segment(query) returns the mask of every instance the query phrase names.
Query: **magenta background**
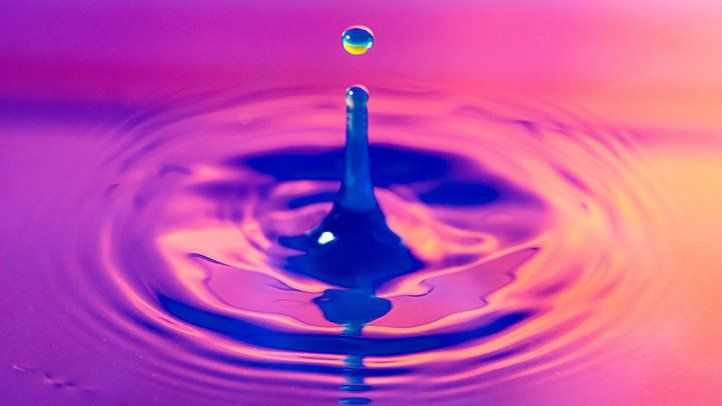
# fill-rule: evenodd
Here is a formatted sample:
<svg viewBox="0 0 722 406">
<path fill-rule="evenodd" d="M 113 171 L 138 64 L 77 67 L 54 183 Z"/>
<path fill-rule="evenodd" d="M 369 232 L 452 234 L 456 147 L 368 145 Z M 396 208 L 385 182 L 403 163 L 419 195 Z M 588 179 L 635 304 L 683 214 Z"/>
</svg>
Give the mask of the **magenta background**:
<svg viewBox="0 0 722 406">
<path fill-rule="evenodd" d="M 405 82 L 440 85 L 478 92 L 572 101 L 595 112 L 639 125 L 641 120 L 662 124 L 720 128 L 709 105 L 720 101 L 722 58 L 716 50 L 722 36 L 718 22 L 722 14 L 722 6 L 713 1 L 674 2 L 624 1 L 587 2 L 533 1 L 371 1 L 350 3 L 330 1 L 153 1 L 132 4 L 116 1 L 82 1 L 14 2 L 5 5 L 0 22 L 0 93 L 7 98 L 145 100 L 178 91 L 179 87 L 221 87 L 261 82 L 282 84 L 325 81 L 363 82 L 369 85 Z M 337 40 L 345 26 L 360 23 L 370 25 L 379 37 L 373 52 L 360 59 L 345 55 Z"/>
</svg>

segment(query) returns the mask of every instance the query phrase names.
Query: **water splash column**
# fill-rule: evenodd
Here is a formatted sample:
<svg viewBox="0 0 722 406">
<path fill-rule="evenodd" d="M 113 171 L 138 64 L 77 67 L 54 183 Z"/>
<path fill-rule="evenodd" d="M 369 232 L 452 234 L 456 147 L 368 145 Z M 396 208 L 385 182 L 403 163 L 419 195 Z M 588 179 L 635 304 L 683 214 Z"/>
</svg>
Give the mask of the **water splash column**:
<svg viewBox="0 0 722 406">
<path fill-rule="evenodd" d="M 346 90 L 346 133 L 345 166 L 342 184 L 337 203 L 347 209 L 358 211 L 366 211 L 373 210 L 378 207 L 373 191 L 373 186 L 370 173 L 370 163 L 368 147 L 368 112 L 367 105 L 369 97 L 368 92 L 363 86 L 357 85 Z"/>
</svg>

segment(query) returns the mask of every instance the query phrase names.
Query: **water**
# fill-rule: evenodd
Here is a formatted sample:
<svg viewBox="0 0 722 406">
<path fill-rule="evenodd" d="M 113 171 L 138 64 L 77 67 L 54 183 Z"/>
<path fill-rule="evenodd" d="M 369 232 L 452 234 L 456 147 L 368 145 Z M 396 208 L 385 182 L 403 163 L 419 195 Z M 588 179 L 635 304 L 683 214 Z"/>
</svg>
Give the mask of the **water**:
<svg viewBox="0 0 722 406">
<path fill-rule="evenodd" d="M 129 106 L 97 101 L 0 103 L 3 220 L 0 224 L 0 299 L 6 312 L 0 356 L 0 381 L 8 383 L 1 400 L 20 405 L 299 405 L 352 404 L 407 405 L 715 404 L 719 377 L 719 256 L 721 140 L 717 137 L 611 125 L 570 102 L 564 106 L 536 103 L 529 97 L 503 102 L 482 91 L 469 95 L 433 81 L 410 87 L 398 80 L 343 89 L 352 80 L 366 80 L 365 75 L 333 81 L 318 73 L 311 86 L 296 86 L 296 71 L 290 70 L 285 85 L 253 83 L 201 92 L 184 88 L 158 102 Z"/>
<path fill-rule="evenodd" d="M 347 28 L 342 34 L 342 44 L 344 48 L 349 54 L 356 55 L 361 55 L 366 53 L 372 47 L 374 40 L 374 36 L 372 32 L 368 27 L 358 25 Z"/>
<path fill-rule="evenodd" d="M 563 123 L 544 113 L 467 103 L 443 94 L 376 89 L 372 100 L 370 162 L 366 156 L 366 93 L 354 86 L 347 93 L 347 150 L 342 150 L 339 125 L 343 100 L 335 89 L 277 89 L 239 95 L 223 93 L 185 101 L 163 111 L 133 117 L 94 142 L 75 150 L 96 168 L 63 184 L 62 199 L 54 201 L 54 218 L 35 236 L 51 250 L 38 264 L 51 293 L 42 299 L 66 325 L 68 338 L 90 345 L 108 345 L 115 369 L 168 384 L 182 381 L 181 393 L 250 405 L 269 386 L 280 403 L 300 401 L 296 392 L 302 388 L 304 402 L 353 402 L 465 404 L 469 396 L 509 385 L 528 376 L 566 373 L 599 359 L 632 326 L 644 324 L 660 291 L 648 287 L 666 284 L 671 276 L 660 270 L 657 253 L 644 248 L 656 243 L 665 224 L 647 178 L 643 175 L 644 155 L 634 138 L 586 131 L 581 124 Z M 628 310 L 621 314 L 609 310 L 620 306 Z"/>
</svg>

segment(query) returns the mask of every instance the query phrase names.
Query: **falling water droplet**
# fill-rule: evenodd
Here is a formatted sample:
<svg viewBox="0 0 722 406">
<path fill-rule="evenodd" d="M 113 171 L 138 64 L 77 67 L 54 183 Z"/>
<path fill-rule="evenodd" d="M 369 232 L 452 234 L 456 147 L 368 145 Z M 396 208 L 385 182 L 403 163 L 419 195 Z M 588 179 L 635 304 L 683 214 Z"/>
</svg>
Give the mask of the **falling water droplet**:
<svg viewBox="0 0 722 406">
<path fill-rule="evenodd" d="M 367 27 L 358 25 L 350 27 L 343 32 L 342 37 L 343 47 L 349 54 L 356 55 L 361 55 L 366 53 L 372 46 L 374 41 L 374 37 L 372 31 Z"/>
</svg>

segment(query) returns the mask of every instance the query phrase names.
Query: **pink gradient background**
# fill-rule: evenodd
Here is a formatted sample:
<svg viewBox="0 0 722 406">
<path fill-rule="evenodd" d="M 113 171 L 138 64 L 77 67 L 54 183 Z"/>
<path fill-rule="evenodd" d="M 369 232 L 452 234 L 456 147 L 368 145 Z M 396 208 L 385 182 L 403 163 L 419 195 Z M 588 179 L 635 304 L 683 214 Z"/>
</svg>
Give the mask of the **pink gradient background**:
<svg viewBox="0 0 722 406">
<path fill-rule="evenodd" d="M 200 3 L 180 1 L 148 1 L 138 5 L 118 1 L 16 2 L 5 6 L 0 27 L 0 92 L 7 97 L 143 99 L 182 87 L 225 86 L 231 84 L 316 82 L 320 77 L 348 82 L 361 80 L 371 86 L 377 83 L 402 81 L 441 84 L 478 92 L 561 100 L 619 120 L 658 126 L 675 124 L 704 129 L 720 127 L 716 106 L 722 103 L 722 55 L 717 51 L 722 39 L 722 5 L 714 1 L 669 2 L 637 1 L 572 2 L 550 1 L 367 1 L 360 3 L 321 1 L 254 1 L 242 2 L 213 0 Z M 338 45 L 339 34 L 346 26 L 362 22 L 372 27 L 379 38 L 373 52 L 362 59 L 349 57 Z"/>
</svg>

